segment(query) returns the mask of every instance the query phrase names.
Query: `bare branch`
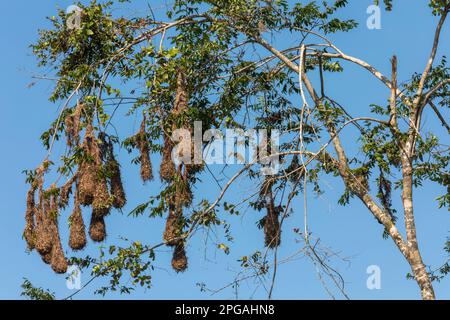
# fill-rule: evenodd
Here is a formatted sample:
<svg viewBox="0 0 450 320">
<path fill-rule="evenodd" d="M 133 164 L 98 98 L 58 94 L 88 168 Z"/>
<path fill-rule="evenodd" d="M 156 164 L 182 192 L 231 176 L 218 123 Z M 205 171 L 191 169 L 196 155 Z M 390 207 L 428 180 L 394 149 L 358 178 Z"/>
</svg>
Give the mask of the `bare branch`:
<svg viewBox="0 0 450 320">
<path fill-rule="evenodd" d="M 432 101 L 428 101 L 428 105 L 429 103 L 431 107 L 441 122 L 442 126 L 444 126 L 447 130 L 450 135 L 450 127 L 449 125 L 436 106 Z"/>
<path fill-rule="evenodd" d="M 421 99 L 426 81 L 429 74 L 431 70 L 433 63 L 435 59 L 439 43 L 442 27 L 444 24 L 448 13 L 450 9 L 450 2 L 444 9 L 441 16 L 440 20 L 437 25 L 434 38 L 433 45 L 429 59 L 424 71 L 422 74 L 418 87 L 417 94 L 416 108 L 419 103 Z"/>
</svg>

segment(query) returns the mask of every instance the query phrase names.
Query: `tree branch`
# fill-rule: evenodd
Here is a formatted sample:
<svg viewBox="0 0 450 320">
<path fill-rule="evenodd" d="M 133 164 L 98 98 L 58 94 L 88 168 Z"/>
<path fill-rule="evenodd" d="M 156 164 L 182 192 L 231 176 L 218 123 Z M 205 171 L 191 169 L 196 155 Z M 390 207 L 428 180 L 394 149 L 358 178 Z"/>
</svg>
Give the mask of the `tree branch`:
<svg viewBox="0 0 450 320">
<path fill-rule="evenodd" d="M 450 9 L 450 2 L 444 9 L 440 19 L 436 28 L 433 45 L 429 59 L 424 71 L 422 74 L 418 87 L 417 94 L 416 108 L 420 102 L 423 92 L 426 80 L 431 70 L 433 63 L 435 59 L 439 43 L 442 27 L 444 24 L 448 13 Z"/>
</svg>

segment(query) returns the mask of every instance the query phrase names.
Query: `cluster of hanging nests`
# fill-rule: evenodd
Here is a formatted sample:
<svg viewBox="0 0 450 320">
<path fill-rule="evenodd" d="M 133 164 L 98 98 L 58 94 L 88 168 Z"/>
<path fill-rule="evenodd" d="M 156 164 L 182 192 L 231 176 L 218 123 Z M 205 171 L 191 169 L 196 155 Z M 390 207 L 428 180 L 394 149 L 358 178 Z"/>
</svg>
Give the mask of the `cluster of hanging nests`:
<svg viewBox="0 0 450 320">
<path fill-rule="evenodd" d="M 106 134 L 101 132 L 96 135 L 92 122 L 85 115 L 85 127 L 83 140 L 80 144 L 82 128 L 81 119 L 85 111 L 83 104 L 79 103 L 65 118 L 65 130 L 68 146 L 72 148 L 77 147 L 82 151 L 82 157 L 78 162 L 77 170 L 65 184 L 58 188 L 55 184 L 44 190 L 44 177 L 51 163 L 46 159 L 35 172 L 27 196 L 26 223 L 24 235 L 29 250 L 37 250 L 45 263 L 50 264 L 55 273 L 66 273 L 68 265 L 60 238 L 58 219 L 61 211 L 68 206 L 71 198 L 73 198 L 73 210 L 69 218 L 69 247 L 75 251 L 84 249 L 87 243 L 87 237 L 81 207 L 91 207 L 91 214 L 88 234 L 94 242 L 103 242 L 106 237 L 105 218 L 113 208 L 122 209 L 126 203 L 126 197 L 122 183 L 120 166 L 114 156 L 113 144 Z M 174 142 L 170 138 L 173 131 L 177 129 L 186 129 L 192 133 L 192 126 L 185 121 L 180 123 L 188 109 L 189 98 L 184 72 L 178 72 L 174 107 L 170 111 L 163 126 L 164 140 L 160 170 L 161 181 L 167 185 L 169 192 L 165 199 L 168 214 L 163 239 L 166 245 L 173 248 L 172 267 L 177 273 L 187 270 L 188 263 L 185 247 L 185 236 L 183 232 L 186 225 L 183 210 L 191 205 L 193 197 L 191 189 L 191 185 L 195 179 L 195 174 L 202 170 L 202 165 L 197 164 L 177 163 L 173 161 Z M 275 206 L 272 191 L 273 184 L 267 178 L 259 194 L 264 200 L 267 212 L 264 222 L 265 243 L 267 247 L 274 248 L 280 244 L 280 229 L 279 218 L 280 208 Z M 144 182 L 152 180 L 153 176 L 148 136 L 146 130 L 146 119 L 144 115 L 139 132 L 134 137 L 135 144 L 140 154 L 140 175 Z M 187 150 L 183 147 L 177 150 Z M 193 151 L 192 144 L 189 149 Z"/>
<path fill-rule="evenodd" d="M 81 116 L 84 106 L 78 103 L 77 107 L 65 118 L 67 142 L 68 146 L 76 146 L 80 148 L 83 157 L 79 161 L 77 170 L 65 184 L 59 187 L 54 184 L 44 191 L 44 177 L 50 163 L 47 159 L 36 171 L 27 196 L 26 223 L 24 237 L 30 250 L 36 249 L 45 263 L 50 264 L 55 273 L 66 273 L 68 265 L 60 239 L 58 220 L 61 211 L 68 206 L 72 192 L 73 194 L 73 210 L 69 218 L 70 233 L 69 238 L 69 247 L 74 250 L 81 250 L 86 246 L 87 240 L 81 206 L 91 206 L 92 212 L 89 227 L 89 236 L 93 241 L 98 242 L 105 240 L 106 236 L 105 218 L 110 212 L 112 208 L 122 208 L 126 202 L 126 198 L 121 178 L 120 166 L 114 157 L 111 141 L 107 141 L 107 137 L 101 133 L 96 137 L 92 123 L 88 123 L 85 129 L 84 139 L 80 146 Z"/>
<path fill-rule="evenodd" d="M 193 196 L 191 189 L 191 182 L 193 178 L 201 169 L 201 165 L 182 163 L 182 162 L 175 164 L 173 160 L 174 145 L 170 137 L 173 131 L 177 129 L 184 129 L 192 132 L 192 127 L 187 123 L 180 123 L 179 120 L 188 109 L 188 102 L 189 98 L 186 86 L 186 79 L 183 72 L 179 72 L 177 78 L 177 89 L 173 108 L 164 126 L 164 142 L 160 172 L 161 181 L 165 182 L 172 191 L 165 199 L 169 211 L 163 236 L 164 242 L 169 246 L 174 247 L 173 251 L 172 266 L 175 271 L 182 272 L 186 270 L 188 263 L 184 245 L 184 238 L 183 231 L 185 222 L 183 214 L 183 209 L 191 205 Z M 183 146 L 187 143 L 193 143 L 190 141 L 180 142 L 179 152 L 186 152 L 186 150 L 193 150 L 193 146 Z M 174 154 L 174 156 L 182 158 L 183 154 Z"/>
</svg>

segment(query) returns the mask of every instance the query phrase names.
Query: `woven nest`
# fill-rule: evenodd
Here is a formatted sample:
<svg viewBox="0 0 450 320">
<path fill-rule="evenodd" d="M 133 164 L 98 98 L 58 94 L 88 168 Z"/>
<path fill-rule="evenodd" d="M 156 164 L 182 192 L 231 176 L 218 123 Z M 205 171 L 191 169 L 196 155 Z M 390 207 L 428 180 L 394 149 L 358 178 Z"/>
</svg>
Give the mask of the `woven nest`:
<svg viewBox="0 0 450 320">
<path fill-rule="evenodd" d="M 80 144 L 79 143 L 79 138 L 80 124 L 81 114 L 83 109 L 83 105 L 82 104 L 78 104 L 73 111 L 69 114 L 67 116 L 65 119 L 65 131 L 67 139 L 67 144 L 69 147 Z"/>
<path fill-rule="evenodd" d="M 35 205 L 35 188 L 32 187 L 27 194 L 27 198 L 25 218 L 26 223 L 23 235 L 26 241 L 28 249 L 30 250 L 34 249 L 35 245 L 35 214 L 36 210 Z"/>
<path fill-rule="evenodd" d="M 63 251 L 60 238 L 58 224 L 58 200 L 56 195 L 52 195 L 50 198 L 50 213 L 48 218 L 49 224 L 49 228 L 52 235 L 53 240 L 53 244 L 51 252 L 51 261 L 50 263 L 53 270 L 57 273 L 62 274 L 66 272 L 68 267 L 68 264 Z"/>
<path fill-rule="evenodd" d="M 89 230 L 89 234 L 91 239 L 96 242 L 101 242 L 105 240 L 106 236 L 106 227 L 104 219 L 104 217 L 100 215 L 97 215 L 94 210 L 91 216 L 91 218 Z"/>
<path fill-rule="evenodd" d="M 97 173 L 93 164 L 83 163 L 85 164 L 80 165 L 79 170 L 79 181 L 77 185 L 78 192 L 78 196 L 81 204 L 87 206 L 92 204 L 94 197 L 96 182 Z"/>
<path fill-rule="evenodd" d="M 153 179 L 152 166 L 149 153 L 148 151 L 141 151 L 140 160 L 141 167 L 140 168 L 140 173 L 141 177 L 144 182 L 150 181 Z"/>
<path fill-rule="evenodd" d="M 179 70 L 177 77 L 176 90 L 176 94 L 174 102 L 174 115 L 178 115 L 184 112 L 188 109 L 188 101 L 189 99 L 187 89 L 187 82 L 185 74 L 183 70 Z"/>
<path fill-rule="evenodd" d="M 183 272 L 187 269 L 188 265 L 188 262 L 185 250 L 184 244 L 181 240 L 175 247 L 173 253 L 172 261 L 171 262 L 173 269 L 177 272 Z"/>
<path fill-rule="evenodd" d="M 39 254 L 45 255 L 51 252 L 53 245 L 53 235 L 50 222 L 49 213 L 50 209 L 50 204 L 49 199 L 45 199 L 43 195 L 42 189 L 40 192 L 40 200 L 39 205 L 36 212 L 36 218 L 35 241 L 34 245 Z"/>
<path fill-rule="evenodd" d="M 112 203 L 112 198 L 108 190 L 107 182 L 106 178 L 102 177 L 103 178 L 98 178 L 98 182 L 97 187 L 94 193 L 94 197 L 93 199 L 92 206 L 95 211 L 97 215 L 104 215 L 102 216 L 109 214 Z"/>
<path fill-rule="evenodd" d="M 166 222 L 165 230 L 163 236 L 163 241 L 169 246 L 176 246 L 178 243 L 180 241 L 175 239 L 181 236 L 182 231 L 182 227 L 181 223 L 182 213 L 179 209 L 176 209 L 174 203 L 169 203 L 169 213 Z"/>
<path fill-rule="evenodd" d="M 145 116 L 142 122 L 140 130 L 137 137 L 137 140 L 140 153 L 140 174 L 143 181 L 145 182 L 149 181 L 153 179 L 152 165 L 151 163 L 150 156 L 149 143 L 147 139 L 146 126 L 146 119 Z"/>
<path fill-rule="evenodd" d="M 63 209 L 64 208 L 66 208 L 68 204 L 70 199 L 70 195 L 72 194 L 72 187 L 76 179 L 77 175 L 75 174 L 72 178 L 65 183 L 60 189 L 59 196 L 59 207 Z"/>
<path fill-rule="evenodd" d="M 118 162 L 114 158 L 109 161 L 108 167 L 111 174 L 110 182 L 111 188 L 111 194 L 113 198 L 112 204 L 114 207 L 119 209 L 124 207 L 126 203 L 126 197 L 121 177 L 120 166 Z"/>
<path fill-rule="evenodd" d="M 265 246 L 271 248 L 275 248 L 279 246 L 281 242 L 281 233 L 279 220 L 279 216 L 280 208 L 274 208 L 273 200 L 267 207 L 267 214 L 264 219 Z"/>
<path fill-rule="evenodd" d="M 98 159 L 100 155 L 100 151 L 94 134 L 93 127 L 90 123 L 86 129 L 85 138 L 83 144 L 83 149 L 85 157 L 79 167 L 79 171 L 78 192 L 79 200 L 82 205 L 91 205 L 94 199 L 94 194 L 97 188 L 99 169 Z"/>
<path fill-rule="evenodd" d="M 189 183 L 182 181 L 176 184 L 176 192 L 174 197 L 175 199 L 175 206 L 178 208 L 187 207 L 191 205 L 193 198 L 192 192 L 190 188 Z"/>
<path fill-rule="evenodd" d="M 53 270 L 55 272 L 59 274 L 63 274 L 67 272 L 68 267 L 68 263 L 64 255 L 64 253 L 59 238 L 57 242 L 56 242 L 52 250 L 50 263 Z"/>
<path fill-rule="evenodd" d="M 42 260 L 45 264 L 49 264 L 49 265 L 51 264 L 52 256 L 52 251 L 47 252 L 49 253 L 44 254 L 40 254 Z"/>
<path fill-rule="evenodd" d="M 279 215 L 281 211 L 281 207 L 275 207 L 273 192 L 274 179 L 267 176 L 266 178 L 261 186 L 260 193 L 260 198 L 262 202 L 266 208 L 267 212 L 264 218 L 264 224 L 265 246 L 269 248 L 275 248 L 279 246 L 281 242 Z"/>
<path fill-rule="evenodd" d="M 162 155 L 162 160 L 160 168 L 160 177 L 162 181 L 173 181 L 176 171 L 175 165 L 172 158 L 172 153 L 174 144 L 169 135 L 169 132 L 165 132 L 163 136 L 164 140 Z M 188 109 L 188 94 L 186 84 L 186 79 L 185 74 L 183 70 L 179 70 L 177 76 L 176 89 L 176 93 L 175 97 L 174 104 L 171 114 L 175 119 L 183 113 Z M 172 130 L 172 133 L 177 127 L 174 122 L 171 127 L 169 123 L 169 130 Z"/>
<path fill-rule="evenodd" d="M 173 143 L 170 138 L 165 133 L 164 136 L 164 142 L 162 154 L 162 159 L 160 167 L 160 179 L 163 181 L 172 181 L 176 173 L 175 165 L 172 159 L 172 155 Z"/>
<path fill-rule="evenodd" d="M 85 225 L 83 220 L 81 208 L 79 203 L 75 200 L 75 206 L 73 211 L 70 217 L 70 227 L 69 246 L 74 250 L 79 250 L 83 249 L 86 245 L 87 240 L 86 239 Z"/>
</svg>

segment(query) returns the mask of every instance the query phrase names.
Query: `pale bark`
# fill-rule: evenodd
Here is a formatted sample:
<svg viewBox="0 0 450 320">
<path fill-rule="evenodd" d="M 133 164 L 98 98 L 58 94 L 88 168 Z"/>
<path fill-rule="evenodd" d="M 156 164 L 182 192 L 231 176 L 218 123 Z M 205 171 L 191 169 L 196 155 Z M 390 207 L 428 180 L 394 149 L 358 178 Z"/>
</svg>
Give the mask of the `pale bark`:
<svg viewBox="0 0 450 320">
<path fill-rule="evenodd" d="M 392 220 L 392 217 L 375 202 L 362 182 L 365 177 L 355 177 L 349 167 L 345 151 L 335 127 L 331 122 L 324 123 L 332 139 L 338 159 L 334 161 L 341 177 L 347 188 L 361 200 L 377 220 L 382 223 L 390 236 L 411 267 L 412 273 L 421 291 L 422 299 L 427 300 L 435 299 L 434 291 L 431 280 L 421 256 L 417 239 L 413 205 L 413 159 L 415 155 L 415 146 L 420 127 L 421 114 L 426 104 L 432 104 L 429 100 L 433 93 L 449 81 L 445 81 L 425 95 L 423 89 L 435 59 L 441 30 L 450 8 L 450 3 L 445 9 L 437 26 L 431 54 L 420 80 L 416 97 L 414 101 L 408 100 L 397 87 L 397 59 L 393 58 L 392 82 L 372 66 L 361 60 L 347 55 L 333 46 L 338 52 L 337 54 L 327 53 L 323 55 L 330 57 L 341 58 L 357 64 L 368 70 L 391 90 L 391 109 L 389 127 L 400 148 L 403 187 L 402 196 L 402 201 L 404 212 L 404 220 L 406 231 L 406 242 Z M 322 103 L 306 74 L 301 72 L 301 68 L 285 55 L 259 36 L 254 37 L 254 39 L 292 70 L 298 73 L 316 106 L 320 107 Z M 398 130 L 396 103 L 398 97 L 411 109 L 407 141 L 402 141 Z"/>
</svg>

